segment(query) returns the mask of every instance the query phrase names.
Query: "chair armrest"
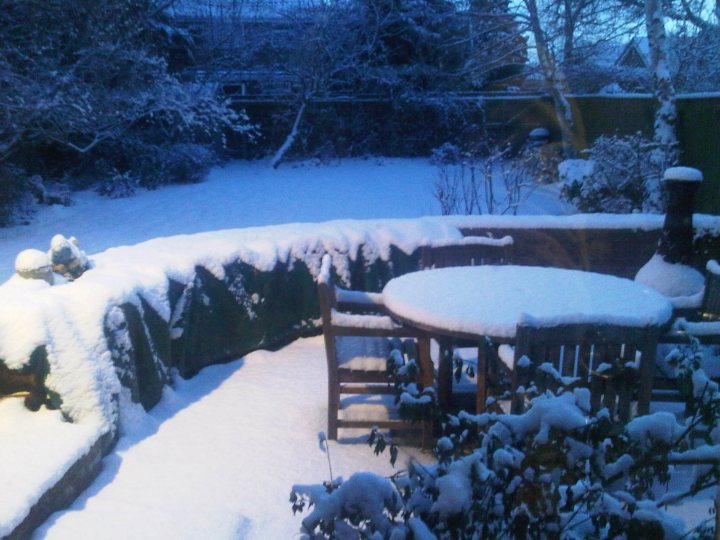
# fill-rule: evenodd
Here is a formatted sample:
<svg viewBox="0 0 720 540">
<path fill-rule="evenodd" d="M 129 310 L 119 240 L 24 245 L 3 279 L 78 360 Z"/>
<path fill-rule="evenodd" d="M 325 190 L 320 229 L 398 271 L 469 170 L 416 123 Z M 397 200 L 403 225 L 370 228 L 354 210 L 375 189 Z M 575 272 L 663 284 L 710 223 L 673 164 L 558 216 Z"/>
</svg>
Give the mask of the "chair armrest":
<svg viewBox="0 0 720 540">
<path fill-rule="evenodd" d="M 668 332 L 660 336 L 659 342 L 673 344 L 685 344 L 689 343 L 690 338 L 696 338 L 703 344 L 720 344 L 720 321 L 713 321 L 699 322 L 689 321 L 683 317 L 679 317 L 673 322 L 672 326 Z"/>
<path fill-rule="evenodd" d="M 370 311 L 384 313 L 385 309 L 381 293 L 375 293 L 344 289 L 336 286 L 336 301 L 339 309 L 344 310 L 366 312 Z"/>
<path fill-rule="evenodd" d="M 424 337 L 425 333 L 418 329 L 406 327 L 386 315 L 376 315 L 358 314 L 339 312 L 333 309 L 331 316 L 332 332 L 336 335 L 351 335 L 374 336 L 401 337 Z"/>
</svg>

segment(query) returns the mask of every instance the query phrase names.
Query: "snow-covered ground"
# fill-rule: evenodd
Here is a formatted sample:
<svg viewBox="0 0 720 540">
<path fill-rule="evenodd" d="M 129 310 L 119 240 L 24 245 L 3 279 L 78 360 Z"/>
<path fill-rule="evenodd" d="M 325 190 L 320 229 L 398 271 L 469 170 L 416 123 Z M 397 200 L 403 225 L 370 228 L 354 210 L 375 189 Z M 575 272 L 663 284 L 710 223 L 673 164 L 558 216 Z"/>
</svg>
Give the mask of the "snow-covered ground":
<svg viewBox="0 0 720 540">
<path fill-rule="evenodd" d="M 130 245 L 156 237 L 223 229 L 297 222 L 315 222 L 335 219 L 408 218 L 440 214 L 439 207 L 431 192 L 438 170 L 426 159 L 372 158 L 344 160 L 330 165 L 318 165 L 313 162 L 290 163 L 274 171 L 267 161 L 237 161 L 211 171 L 207 181 L 199 184 L 171 186 L 154 191 L 141 190 L 132 198 L 115 200 L 102 197 L 91 191 L 76 193 L 70 207 L 55 206 L 42 208 L 32 225 L 0 229 L 0 283 L 13 273 L 15 256 L 27 247 L 47 251 L 52 236 L 58 233 L 78 238 L 83 249 L 90 254 L 121 245 Z M 557 198 L 558 186 L 542 186 L 534 190 L 520 208 L 522 214 L 568 214 L 574 209 Z"/>
<path fill-rule="evenodd" d="M 104 459 L 102 474 L 69 510 L 55 514 L 33 538 L 235 538 L 282 539 L 296 537 L 301 517 L 293 517 L 287 498 L 294 483 L 318 483 L 329 478 L 326 457 L 320 450 L 316 433 L 326 428 L 326 370 L 321 339 L 300 340 L 276 353 L 258 351 L 227 365 L 207 368 L 191 381 L 178 380 L 173 390 L 166 389 L 162 402 L 149 413 L 125 411 L 122 436 L 114 452 Z M 89 255 L 114 246 L 133 244 L 156 237 L 218 229 L 345 218 L 415 217 L 439 213 L 431 193 L 436 171 L 425 159 L 346 160 L 328 167 L 307 163 L 272 170 L 266 162 L 237 162 L 213 171 L 205 184 L 170 187 L 121 200 L 104 199 L 91 192 L 77 194 L 74 206 L 42 209 L 34 225 L 0 230 L 0 278 L 11 275 L 16 254 L 27 247 L 46 250 L 54 233 L 77 236 Z M 385 457 L 375 457 L 360 437 L 331 446 L 333 475 L 347 477 L 356 470 L 371 470 L 388 475 L 392 470 Z M 557 187 L 538 188 L 520 209 L 525 214 L 564 214 L 573 210 L 557 200 Z M 56 413 L 44 411 L 32 418 L 79 440 L 70 450 L 82 449 L 94 439 L 83 431 L 72 432 Z M 118 250 L 95 258 L 99 261 L 131 255 L 130 251 Z M 0 425 L 9 434 L 18 427 Z M 707 510 L 707 504 L 700 503 L 697 514 Z M 125 261 L 142 267 L 142 259 Z M 682 517 L 693 517 L 683 506 Z M 60 451 L 58 459 L 73 457 Z M 13 401 L 1 404 L 6 407 L 18 405 Z M 88 312 L 87 303 L 76 308 Z M 9 419 L 22 418 L 22 410 Z"/>
<path fill-rule="evenodd" d="M 296 483 L 321 483 L 329 478 L 328 461 L 319 444 L 318 433 L 327 427 L 326 370 L 322 338 L 301 339 L 278 352 L 257 351 L 229 364 L 209 367 L 189 381 L 179 380 L 174 390 L 166 390 L 162 402 L 122 436 L 114 452 L 104 460 L 102 474 L 67 511 L 55 514 L 32 538 L 36 539 L 214 539 L 244 539 L 277 540 L 297 537 L 302 515 L 293 516 L 288 500 L 291 486 Z M 364 442 L 363 431 L 345 430 L 339 436 L 356 435 L 339 443 L 329 442 L 333 475 L 347 478 L 357 470 L 371 470 L 381 474 L 393 474 L 387 455 L 376 457 Z M 411 456 L 404 450 L 397 466 Z"/>
</svg>

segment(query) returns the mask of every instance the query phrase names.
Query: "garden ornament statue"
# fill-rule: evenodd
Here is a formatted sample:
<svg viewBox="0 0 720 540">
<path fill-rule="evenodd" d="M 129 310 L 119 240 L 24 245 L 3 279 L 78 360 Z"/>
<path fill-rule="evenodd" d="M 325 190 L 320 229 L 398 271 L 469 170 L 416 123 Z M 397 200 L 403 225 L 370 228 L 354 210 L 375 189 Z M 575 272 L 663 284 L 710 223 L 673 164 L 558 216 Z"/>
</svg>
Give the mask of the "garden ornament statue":
<svg viewBox="0 0 720 540">
<path fill-rule="evenodd" d="M 90 268 L 91 264 L 85 252 L 80 249 L 77 239 L 73 237 L 67 238 L 59 233 L 52 238 L 50 250 L 46 253 L 36 249 L 27 249 L 19 253 L 15 261 L 15 271 L 21 278 L 35 280 L 43 280 L 51 285 L 63 283 L 67 280 L 71 281 L 81 276 L 86 270 Z"/>
</svg>

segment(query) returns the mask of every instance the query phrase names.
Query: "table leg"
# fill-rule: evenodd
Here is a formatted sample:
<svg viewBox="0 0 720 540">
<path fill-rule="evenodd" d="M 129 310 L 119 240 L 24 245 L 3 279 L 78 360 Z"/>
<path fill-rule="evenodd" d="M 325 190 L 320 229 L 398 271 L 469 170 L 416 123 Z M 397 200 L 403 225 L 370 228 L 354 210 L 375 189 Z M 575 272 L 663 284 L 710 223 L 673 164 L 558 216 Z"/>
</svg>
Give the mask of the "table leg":
<svg viewBox="0 0 720 540">
<path fill-rule="evenodd" d="M 486 340 L 482 340 L 478 346 L 478 354 L 476 378 L 477 382 L 476 401 L 476 412 L 479 413 L 485 412 L 488 392 L 487 388 L 489 371 L 488 368 L 490 351 L 489 350 L 490 345 Z"/>
<path fill-rule="evenodd" d="M 423 388 L 432 388 L 434 384 L 434 367 L 432 361 L 430 349 L 431 345 L 429 336 L 417 338 L 418 348 L 417 355 L 419 366 L 419 371 L 417 381 Z M 422 439 L 421 443 L 423 449 L 428 449 L 432 448 L 433 438 L 433 419 L 431 414 L 423 420 L 422 429 Z"/>
<path fill-rule="evenodd" d="M 451 340 L 443 339 L 439 339 L 439 352 L 440 356 L 439 360 L 438 379 L 438 400 L 439 404 L 442 409 L 448 409 L 451 404 L 452 391 L 453 363 L 453 352 Z"/>
</svg>

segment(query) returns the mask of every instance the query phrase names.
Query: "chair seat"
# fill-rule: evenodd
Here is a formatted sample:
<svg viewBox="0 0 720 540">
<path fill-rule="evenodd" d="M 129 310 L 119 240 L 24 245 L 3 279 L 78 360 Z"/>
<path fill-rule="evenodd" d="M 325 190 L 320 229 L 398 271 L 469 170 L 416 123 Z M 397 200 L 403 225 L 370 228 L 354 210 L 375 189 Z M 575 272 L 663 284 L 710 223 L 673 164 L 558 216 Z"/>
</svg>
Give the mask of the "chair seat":
<svg viewBox="0 0 720 540">
<path fill-rule="evenodd" d="M 391 350 L 391 341 L 383 337 L 349 336 L 339 336 L 334 339 L 336 339 L 337 361 L 339 369 L 347 370 L 370 371 L 380 371 L 385 372 L 387 365 L 387 360 Z"/>
</svg>

